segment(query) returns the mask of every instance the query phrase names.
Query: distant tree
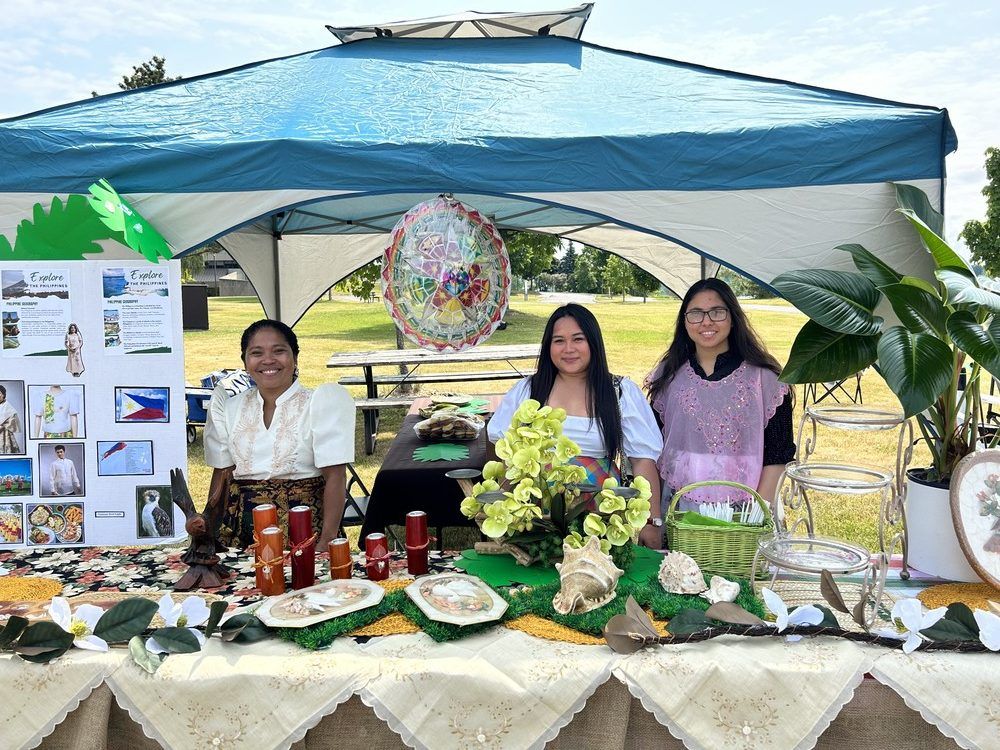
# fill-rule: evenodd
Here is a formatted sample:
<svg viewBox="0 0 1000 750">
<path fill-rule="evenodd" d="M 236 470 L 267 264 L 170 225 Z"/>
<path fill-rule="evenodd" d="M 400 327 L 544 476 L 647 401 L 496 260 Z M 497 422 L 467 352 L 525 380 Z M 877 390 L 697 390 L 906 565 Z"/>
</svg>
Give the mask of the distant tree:
<svg viewBox="0 0 1000 750">
<path fill-rule="evenodd" d="M 342 289 L 353 296 L 370 303 L 374 298 L 375 291 L 380 285 L 381 259 L 379 258 L 358 269 L 337 285 L 337 288 Z"/>
<path fill-rule="evenodd" d="M 525 231 L 507 230 L 500 230 L 506 246 L 510 261 L 512 274 L 532 282 L 541 273 L 549 271 L 552 265 L 555 253 L 561 243 L 557 236 Z"/>
<path fill-rule="evenodd" d="M 960 236 L 970 249 L 973 260 L 982 264 L 990 277 L 1000 276 L 1000 148 L 991 147 L 986 150 L 986 164 L 987 184 L 982 191 L 987 200 L 986 221 L 973 220 L 966 222 Z"/>
<path fill-rule="evenodd" d="M 631 289 L 633 281 L 632 264 L 617 255 L 609 255 L 601 278 L 604 285 L 611 292 L 620 292 L 624 303 L 627 290 Z"/>
<path fill-rule="evenodd" d="M 632 292 L 643 297 L 643 302 L 646 302 L 648 296 L 659 290 L 661 286 L 661 282 L 653 275 L 633 264 L 632 271 L 633 279 Z"/>
<path fill-rule="evenodd" d="M 574 270 L 569 279 L 568 287 L 569 291 L 579 293 L 595 293 L 600 291 L 599 277 L 600 273 L 599 261 L 605 254 L 601 251 L 588 246 L 583 246 L 574 264 Z"/>
<path fill-rule="evenodd" d="M 726 282 L 731 288 L 736 296 L 740 297 L 758 299 L 768 299 L 776 297 L 775 293 L 769 289 L 746 277 L 731 269 L 723 267 L 719 269 L 718 278 Z"/>
<path fill-rule="evenodd" d="M 555 271 L 565 275 L 571 277 L 575 269 L 576 261 L 578 256 L 573 242 L 568 242 L 566 250 L 562 257 L 556 263 Z"/>
<path fill-rule="evenodd" d="M 183 257 L 181 261 L 182 283 L 190 283 L 196 281 L 198 276 L 205 268 L 205 252 L 216 252 L 217 249 L 223 249 L 215 243 L 210 243 L 195 252 Z"/>
<path fill-rule="evenodd" d="M 120 90 L 131 90 L 147 86 L 178 80 L 182 77 L 169 77 L 166 72 L 165 65 L 165 58 L 154 55 L 151 59 L 133 67 L 132 75 L 124 75 L 118 85 Z M 91 91 L 93 97 L 98 96 L 97 92 Z"/>
</svg>

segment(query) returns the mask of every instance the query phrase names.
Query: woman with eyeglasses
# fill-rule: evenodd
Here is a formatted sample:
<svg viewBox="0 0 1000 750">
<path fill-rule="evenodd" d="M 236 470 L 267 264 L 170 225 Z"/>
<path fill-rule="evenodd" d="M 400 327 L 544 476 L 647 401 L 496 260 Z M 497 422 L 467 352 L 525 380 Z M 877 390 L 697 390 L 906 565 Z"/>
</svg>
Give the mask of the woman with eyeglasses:
<svg viewBox="0 0 1000 750">
<path fill-rule="evenodd" d="M 754 487 L 766 501 L 772 500 L 783 466 L 794 458 L 795 449 L 792 433 L 792 396 L 789 387 L 778 381 L 779 363 L 764 347 L 727 283 L 710 277 L 694 284 L 684 297 L 677 318 L 673 341 L 648 379 L 649 401 L 663 430 L 664 448 L 657 463 L 662 480 L 664 513 L 674 492 L 687 484 L 708 480 L 730 480 Z M 725 486 L 702 488 L 689 493 L 677 504 L 680 510 L 696 508 L 699 502 L 746 502 L 748 495 Z"/>
</svg>

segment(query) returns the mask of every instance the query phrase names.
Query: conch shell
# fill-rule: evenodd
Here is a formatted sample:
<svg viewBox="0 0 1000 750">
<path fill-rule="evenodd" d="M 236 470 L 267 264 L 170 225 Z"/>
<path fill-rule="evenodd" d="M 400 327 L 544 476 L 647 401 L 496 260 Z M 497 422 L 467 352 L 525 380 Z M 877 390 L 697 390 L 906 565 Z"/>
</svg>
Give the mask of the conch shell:
<svg viewBox="0 0 1000 750">
<path fill-rule="evenodd" d="M 664 589 L 669 593 L 686 594 L 698 594 L 707 589 L 702 572 L 694 559 L 685 553 L 674 551 L 666 553 L 660 567 L 658 577 Z"/>
<path fill-rule="evenodd" d="M 562 563 L 555 566 L 560 575 L 561 587 L 552 602 L 554 610 L 562 614 L 587 612 L 602 606 L 614 598 L 618 579 L 625 572 L 615 566 L 610 556 L 601 552 L 599 539 L 592 536 L 583 547 L 577 549 L 564 544 L 563 549 L 564 557 Z"/>
<path fill-rule="evenodd" d="M 704 598 L 712 604 L 720 602 L 733 602 L 739 594 L 740 590 L 739 584 L 717 575 L 713 575 L 710 580 L 709 589 L 698 595 Z"/>
</svg>

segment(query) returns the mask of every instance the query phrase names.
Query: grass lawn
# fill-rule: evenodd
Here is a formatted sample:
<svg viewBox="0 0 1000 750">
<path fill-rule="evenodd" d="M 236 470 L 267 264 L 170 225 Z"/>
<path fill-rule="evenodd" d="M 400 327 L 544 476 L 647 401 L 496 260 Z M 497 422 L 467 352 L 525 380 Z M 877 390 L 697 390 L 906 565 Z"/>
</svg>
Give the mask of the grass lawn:
<svg viewBox="0 0 1000 750">
<path fill-rule="evenodd" d="M 394 327 L 382 304 L 323 300 L 316 303 L 295 327 L 300 343 L 299 369 L 303 384 L 310 388 L 352 373 L 345 370 L 328 370 L 325 365 L 330 353 L 394 348 Z M 666 347 L 678 309 L 679 300 L 651 299 L 645 303 L 603 298 L 589 306 L 601 323 L 612 371 L 629 376 L 640 384 Z M 213 298 L 209 300 L 210 330 L 184 332 L 186 381 L 195 385 L 204 374 L 221 368 L 240 367 L 239 337 L 246 325 L 263 316 L 256 298 Z M 813 496 L 817 533 L 855 541 L 877 550 L 877 496 L 818 496 Z M 844 432 L 820 427 L 814 459 L 894 467 L 896 437 L 887 433 Z M 783 363 L 804 317 L 783 301 L 748 302 L 747 313 L 772 353 Z M 488 343 L 492 345 L 534 343 L 540 341 L 545 321 L 556 305 L 519 295 L 512 300 L 507 329 L 496 333 Z M 403 410 L 383 412 L 375 454 L 364 456 L 359 425 L 356 436 L 356 467 L 369 487 L 401 419 Z M 189 481 L 194 498 L 206 498 L 211 470 L 205 466 L 201 430 L 195 443 L 189 447 Z M 869 370 L 863 378 L 864 404 L 898 408 L 895 398 L 878 375 Z M 501 392 L 509 383 L 463 384 L 463 392 L 480 393 Z M 916 452 L 913 463 L 918 466 L 927 464 L 926 453 Z M 802 407 L 797 403 L 794 425 L 797 430 Z M 363 387 L 351 388 L 356 396 L 363 396 Z M 436 386 L 423 386 L 423 393 L 433 393 Z M 802 391 L 799 387 L 795 396 L 800 403 Z"/>
</svg>

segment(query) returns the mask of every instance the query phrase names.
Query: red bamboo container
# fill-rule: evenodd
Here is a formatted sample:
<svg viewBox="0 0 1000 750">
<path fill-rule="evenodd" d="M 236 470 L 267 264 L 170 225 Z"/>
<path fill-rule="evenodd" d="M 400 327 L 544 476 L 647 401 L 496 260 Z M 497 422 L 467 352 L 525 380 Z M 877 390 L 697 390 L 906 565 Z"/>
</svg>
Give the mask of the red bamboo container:
<svg viewBox="0 0 1000 750">
<path fill-rule="evenodd" d="M 405 538 L 408 572 L 414 576 L 428 574 L 428 553 L 429 541 L 426 512 L 421 511 L 407 512 L 405 523 Z"/>
<path fill-rule="evenodd" d="M 292 588 L 297 590 L 311 586 L 315 584 L 315 546 L 317 537 L 313 530 L 312 516 L 313 512 L 311 507 L 300 505 L 289 509 L 288 516 L 291 565 L 292 577 Z"/>
<path fill-rule="evenodd" d="M 284 563 L 283 559 L 284 547 L 284 533 L 278 526 L 272 526 L 262 530 L 259 536 L 260 540 L 258 547 L 260 559 L 258 563 L 258 570 L 262 572 L 263 585 L 259 589 L 266 596 L 273 596 L 285 593 Z"/>
<path fill-rule="evenodd" d="M 252 513 L 254 534 L 257 542 L 255 545 L 255 564 L 260 564 L 260 535 L 263 530 L 269 527 L 278 526 L 277 508 L 274 504 L 264 503 L 254 507 Z M 263 567 L 256 567 L 256 589 L 263 590 Z"/>
<path fill-rule="evenodd" d="M 350 552 L 349 540 L 343 537 L 333 539 L 329 543 L 330 573 L 331 580 L 342 579 L 351 579 L 353 563 Z"/>
<path fill-rule="evenodd" d="M 389 575 L 389 556 L 386 536 L 382 533 L 373 533 L 366 536 L 365 541 L 366 568 L 368 579 L 378 581 L 387 579 Z"/>
</svg>

